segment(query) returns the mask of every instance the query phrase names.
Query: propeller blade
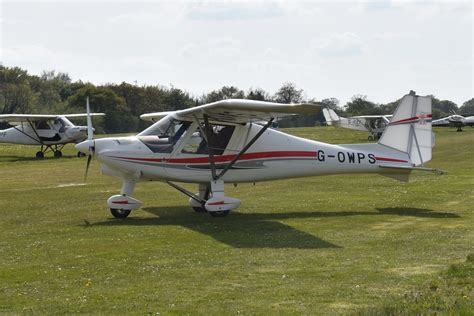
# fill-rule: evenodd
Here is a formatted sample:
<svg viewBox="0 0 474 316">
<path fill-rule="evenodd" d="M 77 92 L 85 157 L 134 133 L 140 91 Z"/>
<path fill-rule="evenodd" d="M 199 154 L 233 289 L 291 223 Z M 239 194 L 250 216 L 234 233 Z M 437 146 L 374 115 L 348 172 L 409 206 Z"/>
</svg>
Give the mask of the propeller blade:
<svg viewBox="0 0 474 316">
<path fill-rule="evenodd" d="M 86 181 L 87 177 L 90 164 L 92 157 L 91 153 L 90 155 L 89 153 L 87 160 L 85 174 L 84 178 L 84 182 Z"/>
<path fill-rule="evenodd" d="M 92 140 L 93 138 L 93 129 L 91 117 L 90 112 L 89 100 L 89 96 L 87 96 L 86 102 L 87 120 L 87 138 L 88 140 Z"/>
</svg>

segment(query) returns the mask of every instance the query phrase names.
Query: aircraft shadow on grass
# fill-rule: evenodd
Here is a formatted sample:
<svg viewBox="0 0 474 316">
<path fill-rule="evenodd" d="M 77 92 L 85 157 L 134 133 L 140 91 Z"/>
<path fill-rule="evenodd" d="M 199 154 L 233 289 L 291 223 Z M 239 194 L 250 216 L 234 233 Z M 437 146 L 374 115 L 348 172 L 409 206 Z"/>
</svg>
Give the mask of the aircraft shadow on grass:
<svg viewBox="0 0 474 316">
<path fill-rule="evenodd" d="M 59 160 L 74 158 L 78 157 L 74 155 L 64 155 L 60 158 L 56 158 L 52 156 L 52 153 L 51 156 L 45 156 L 44 158 L 40 159 L 37 158 L 33 156 L 32 157 L 14 156 L 13 155 L 3 156 L 0 158 L 0 162 L 19 162 L 38 161 Z M 48 154 L 49 153 L 45 154 L 48 155 Z"/>
<path fill-rule="evenodd" d="M 221 242 L 236 248 L 287 248 L 308 249 L 331 248 L 342 248 L 338 246 L 315 236 L 279 222 L 277 220 L 304 218 L 339 217 L 365 215 L 391 215 L 438 218 L 456 218 L 460 216 L 453 213 L 436 212 L 427 209 L 407 208 L 384 208 L 378 209 L 378 213 L 362 211 L 361 212 L 351 211 L 315 212 L 317 211 L 301 212 L 269 213 L 243 213 L 235 211 L 227 218 L 213 218 L 205 214 L 193 213 L 189 207 L 163 207 L 159 208 L 147 207 L 142 210 L 157 216 L 156 217 L 138 218 L 133 217 L 122 220 L 111 219 L 106 221 L 85 225 L 86 226 L 117 226 L 170 225 L 179 225 L 200 233 L 208 235 Z"/>
</svg>

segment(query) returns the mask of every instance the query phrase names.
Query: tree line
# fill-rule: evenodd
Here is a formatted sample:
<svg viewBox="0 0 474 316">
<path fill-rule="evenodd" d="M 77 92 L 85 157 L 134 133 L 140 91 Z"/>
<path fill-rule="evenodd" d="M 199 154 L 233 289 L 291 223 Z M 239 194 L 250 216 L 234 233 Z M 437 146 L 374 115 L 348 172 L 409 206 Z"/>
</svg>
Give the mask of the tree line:
<svg viewBox="0 0 474 316">
<path fill-rule="evenodd" d="M 303 89 L 299 89 L 294 83 L 285 82 L 273 95 L 260 88 L 252 88 L 246 91 L 233 86 L 225 86 L 200 96 L 194 96 L 184 90 L 173 86 L 169 87 L 158 85 L 140 85 L 128 83 L 96 85 L 79 80 L 73 82 L 67 73 L 52 71 L 45 71 L 39 76 L 30 74 L 25 70 L 18 67 L 7 67 L 0 64 L 0 114 L 21 113 L 61 114 L 66 113 L 82 113 L 85 109 L 86 96 L 90 97 L 91 111 L 107 113 L 105 117 L 95 120 L 95 127 L 99 133 L 114 133 L 135 132 L 143 129 L 150 124 L 140 120 L 138 116 L 144 113 L 178 110 L 230 98 L 237 98 L 285 103 L 293 103 L 306 102 L 317 104 L 334 109 L 342 116 L 386 114 L 392 114 L 399 100 L 395 100 L 386 104 L 376 103 L 367 99 L 365 95 L 354 95 L 350 101 L 342 106 L 337 98 L 332 97 L 319 100 L 307 97 Z M 437 118 L 447 116 L 453 113 L 466 114 L 474 114 L 474 98 L 466 101 L 461 107 L 449 100 L 440 100 L 433 96 L 433 118 Z M 322 124 L 324 120 L 322 113 L 314 115 L 304 116 L 296 115 L 279 121 L 281 127 L 313 126 Z"/>
</svg>

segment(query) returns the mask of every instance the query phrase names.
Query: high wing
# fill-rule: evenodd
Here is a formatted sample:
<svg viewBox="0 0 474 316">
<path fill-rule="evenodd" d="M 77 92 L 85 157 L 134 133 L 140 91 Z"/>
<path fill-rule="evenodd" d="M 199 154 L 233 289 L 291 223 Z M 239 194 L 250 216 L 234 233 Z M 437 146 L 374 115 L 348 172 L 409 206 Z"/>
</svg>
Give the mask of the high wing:
<svg viewBox="0 0 474 316">
<path fill-rule="evenodd" d="M 358 116 L 348 117 L 351 118 L 356 118 L 373 119 L 386 118 L 390 118 L 394 115 L 361 115 L 363 116 Z"/>
<path fill-rule="evenodd" d="M 79 114 L 64 114 L 58 115 L 36 114 L 0 114 L 0 122 L 9 122 L 7 123 L 13 122 L 17 123 L 24 122 L 35 122 L 53 120 L 62 117 L 72 118 L 79 117 L 85 117 L 88 115 L 83 113 Z M 92 116 L 101 116 L 106 115 L 103 113 L 91 113 Z"/>
<path fill-rule="evenodd" d="M 273 118 L 282 117 L 298 114 L 317 114 L 321 108 L 320 105 L 304 103 L 298 104 L 284 104 L 252 100 L 232 99 L 228 99 L 171 113 L 174 118 L 184 120 L 193 120 L 197 119 L 202 120 L 206 114 L 210 120 L 237 123 L 242 123 L 268 121 Z M 141 119 L 153 120 L 154 117 L 164 117 L 162 112 L 141 115 Z"/>
<path fill-rule="evenodd" d="M 432 125 L 435 126 L 449 126 L 450 124 L 449 117 L 446 117 L 438 119 L 432 121 Z"/>
<path fill-rule="evenodd" d="M 164 117 L 177 111 L 164 111 L 162 112 L 148 113 L 140 115 L 140 118 L 147 121 L 157 122 L 158 121 Z"/>
</svg>

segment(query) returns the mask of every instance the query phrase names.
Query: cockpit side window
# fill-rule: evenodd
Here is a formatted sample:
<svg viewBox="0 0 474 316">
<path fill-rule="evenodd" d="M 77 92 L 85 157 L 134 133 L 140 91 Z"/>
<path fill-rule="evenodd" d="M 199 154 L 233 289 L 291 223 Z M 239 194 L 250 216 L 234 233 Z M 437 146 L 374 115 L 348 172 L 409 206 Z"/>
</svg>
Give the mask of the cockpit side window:
<svg viewBox="0 0 474 316">
<path fill-rule="evenodd" d="M 222 155 L 227 147 L 235 129 L 235 126 L 227 125 L 219 125 L 211 124 L 211 134 L 209 140 L 210 146 L 213 151 L 213 155 Z M 193 154 L 208 154 L 209 152 L 207 143 L 205 139 L 201 134 L 201 129 L 200 129 L 192 135 L 182 149 L 182 153 Z M 206 129 L 202 125 L 202 130 Z"/>
<path fill-rule="evenodd" d="M 51 128 L 48 123 L 47 121 L 38 121 L 36 124 L 36 129 L 41 130 L 47 130 L 51 129 Z"/>
</svg>

